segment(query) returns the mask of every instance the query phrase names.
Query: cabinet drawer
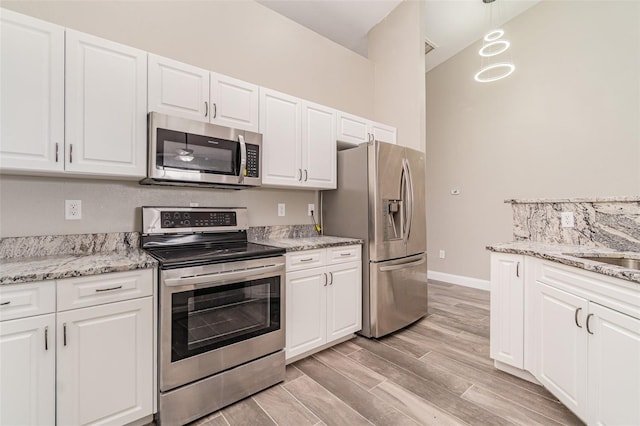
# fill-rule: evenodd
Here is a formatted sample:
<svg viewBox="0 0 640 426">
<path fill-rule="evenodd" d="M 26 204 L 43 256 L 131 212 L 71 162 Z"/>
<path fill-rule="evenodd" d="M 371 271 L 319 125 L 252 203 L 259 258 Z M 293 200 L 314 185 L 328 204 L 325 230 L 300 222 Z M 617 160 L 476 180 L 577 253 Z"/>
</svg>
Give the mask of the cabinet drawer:
<svg viewBox="0 0 640 426">
<path fill-rule="evenodd" d="M 92 276 L 66 279 L 58 281 L 57 292 L 57 310 L 62 311 L 132 299 L 152 295 L 153 291 L 153 269 L 146 269 L 123 272 L 111 273 Z"/>
<path fill-rule="evenodd" d="M 0 287 L 0 321 L 20 318 L 49 313 L 55 312 L 56 296 L 56 285 L 55 281 L 42 281 L 34 283 L 26 284 L 7 285 Z"/>
<path fill-rule="evenodd" d="M 288 253 L 286 255 L 286 268 L 287 272 L 315 267 L 324 266 L 325 264 L 325 249 L 320 249 L 316 250 L 310 250 Z"/>
<path fill-rule="evenodd" d="M 345 246 L 329 248 L 327 250 L 327 264 L 331 264 L 349 262 L 361 259 L 361 245 L 354 245 L 352 246 Z"/>
</svg>

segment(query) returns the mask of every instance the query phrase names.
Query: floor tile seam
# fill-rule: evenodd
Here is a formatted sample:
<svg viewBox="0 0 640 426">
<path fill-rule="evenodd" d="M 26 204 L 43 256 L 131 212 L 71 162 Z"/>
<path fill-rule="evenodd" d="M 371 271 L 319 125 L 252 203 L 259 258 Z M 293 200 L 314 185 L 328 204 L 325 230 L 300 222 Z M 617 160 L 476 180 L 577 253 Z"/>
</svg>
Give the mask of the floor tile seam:
<svg viewBox="0 0 640 426">
<path fill-rule="evenodd" d="M 285 388 L 283 383 L 283 385 L 281 385 L 282 389 L 288 394 L 305 409 L 315 417 L 319 420 L 314 425 L 322 422 L 322 421 L 318 415 L 314 412 L 301 401 L 287 389 Z M 303 376 L 301 376 L 297 378 L 293 381 L 297 380 Z M 311 378 L 305 375 L 307 377 L 312 380 Z"/>
<path fill-rule="evenodd" d="M 311 355 L 315 360 L 321 363 L 346 379 L 352 383 L 353 383 L 362 389 L 366 391 L 368 391 L 368 389 L 362 385 L 356 382 L 355 381 L 336 369 L 317 358 L 313 355 Z M 359 363 L 347 356 L 344 357 L 346 358 L 352 362 L 354 362 L 361 365 L 365 368 L 366 368 L 373 373 L 381 376 L 381 375 L 372 370 L 365 366 Z M 354 353 L 359 352 L 360 350 L 356 351 L 352 352 Z M 387 378 L 382 377 L 385 379 Z"/>
<path fill-rule="evenodd" d="M 443 355 L 447 355 L 438 350 L 440 348 L 436 347 L 428 351 L 426 354 L 422 355 L 416 359 L 419 359 L 425 356 L 430 352 L 437 352 L 442 354 Z M 470 354 L 474 354 L 482 357 L 484 354 L 474 351 L 469 351 Z M 454 346 L 452 346 L 452 348 L 462 350 L 462 348 L 457 348 Z M 425 337 L 429 337 L 427 336 L 422 336 Z M 420 333 L 415 333 L 418 334 Z"/>
<path fill-rule="evenodd" d="M 229 420 L 225 417 L 223 412 L 221 410 L 220 413 L 220 417 L 222 417 L 223 421 L 229 426 L 230 426 L 230 424 Z"/>
<path fill-rule="evenodd" d="M 550 417 L 546 414 L 539 411 L 533 408 L 533 406 L 525 406 L 518 402 L 505 397 L 498 394 L 490 390 L 491 389 L 476 385 L 475 388 L 481 389 L 492 394 L 496 398 L 501 399 L 509 403 L 515 404 L 517 406 L 528 410 L 534 412 L 539 415 L 553 422 L 560 424 L 565 424 L 563 421 Z M 487 410 L 500 417 L 504 418 L 503 415 L 498 414 L 492 411 L 487 409 Z M 474 402 L 469 400 L 465 398 L 468 402 Z M 508 421 L 508 419 L 504 419 Z"/>
<path fill-rule="evenodd" d="M 308 378 L 323 389 L 325 390 L 331 395 L 339 401 L 346 407 L 371 424 L 374 425 L 370 420 L 365 417 L 360 413 L 340 398 L 337 395 L 327 388 L 320 383 L 313 379 L 312 377 L 305 374 Z M 311 411 L 316 417 L 320 418 L 320 416 L 314 411 L 305 405 L 305 407 Z"/>
<path fill-rule="evenodd" d="M 257 395 L 253 395 L 251 398 L 256 404 L 263 412 L 268 417 L 272 420 L 275 425 L 277 426 L 279 425 L 277 421 L 271 416 L 259 402 L 255 397 Z"/>
</svg>

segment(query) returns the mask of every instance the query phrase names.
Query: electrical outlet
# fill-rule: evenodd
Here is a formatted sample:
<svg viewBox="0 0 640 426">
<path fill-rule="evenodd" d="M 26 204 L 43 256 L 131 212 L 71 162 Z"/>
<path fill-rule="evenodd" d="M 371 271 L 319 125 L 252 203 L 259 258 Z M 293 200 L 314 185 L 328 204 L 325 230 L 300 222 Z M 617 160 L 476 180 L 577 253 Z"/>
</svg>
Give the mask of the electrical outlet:
<svg viewBox="0 0 640 426">
<path fill-rule="evenodd" d="M 278 203 L 278 216 L 285 216 L 285 203 Z"/>
<path fill-rule="evenodd" d="M 574 220 L 574 216 L 573 212 L 561 212 L 561 225 L 563 228 L 570 227 L 574 227 L 575 225 Z"/>
<path fill-rule="evenodd" d="M 456 188 L 452 189 L 451 188 L 450 194 L 453 195 L 460 195 L 460 189 Z"/>
<path fill-rule="evenodd" d="M 439 258 L 441 259 L 445 259 L 445 250 L 440 250 L 439 253 Z"/>
<path fill-rule="evenodd" d="M 82 217 L 82 209 L 81 200 L 65 200 L 65 220 L 80 220 Z"/>
<path fill-rule="evenodd" d="M 199 207 L 199 203 L 197 202 L 190 202 L 189 205 L 191 207 Z"/>
<path fill-rule="evenodd" d="M 308 204 L 308 216 L 312 216 L 312 214 L 315 214 L 315 205 L 313 204 Z"/>
</svg>

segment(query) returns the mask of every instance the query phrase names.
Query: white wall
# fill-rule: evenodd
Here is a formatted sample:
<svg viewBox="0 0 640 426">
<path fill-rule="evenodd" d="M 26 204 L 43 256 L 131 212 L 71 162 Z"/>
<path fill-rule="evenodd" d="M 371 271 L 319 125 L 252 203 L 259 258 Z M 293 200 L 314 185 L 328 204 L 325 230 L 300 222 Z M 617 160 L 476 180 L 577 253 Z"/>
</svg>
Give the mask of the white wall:
<svg viewBox="0 0 640 426">
<path fill-rule="evenodd" d="M 487 244 L 512 240 L 510 206 L 502 202 L 510 198 L 614 196 L 612 195 L 640 195 L 640 1 L 543 1 L 504 26 L 517 69 L 510 77 L 494 83 L 478 84 L 472 78 L 480 66 L 478 42 L 426 74 L 427 112 L 427 197 L 429 270 L 482 279 L 489 279 L 489 257 L 484 248 Z M 439 249 L 446 250 L 446 259 L 438 259 Z M 460 188 L 461 195 L 449 195 L 452 188 Z"/>
<path fill-rule="evenodd" d="M 370 61 L 253 1 L 83 1 L 2 1 L 2 7 L 208 69 L 366 117 L 373 116 L 373 66 Z M 315 192 L 266 189 L 235 191 L 140 186 L 136 183 L 74 179 L 8 176 L 0 176 L 0 237 L 10 236 L 139 230 L 140 225 L 136 208 L 145 204 L 185 205 L 192 201 L 211 206 L 247 206 L 250 210 L 250 225 L 312 223 L 306 213 L 306 204 L 315 202 Z M 83 219 L 79 221 L 64 221 L 64 199 L 79 199 L 83 201 Z M 277 217 L 276 203 L 283 201 L 287 204 L 287 217 Z"/>
<path fill-rule="evenodd" d="M 398 144 L 423 151 L 425 150 L 425 86 L 424 73 L 425 65 L 424 46 L 425 6 L 423 1 L 405 0 L 397 7 L 381 22 L 369 32 L 369 58 L 374 62 L 374 120 L 395 126 L 398 130 Z"/>
</svg>

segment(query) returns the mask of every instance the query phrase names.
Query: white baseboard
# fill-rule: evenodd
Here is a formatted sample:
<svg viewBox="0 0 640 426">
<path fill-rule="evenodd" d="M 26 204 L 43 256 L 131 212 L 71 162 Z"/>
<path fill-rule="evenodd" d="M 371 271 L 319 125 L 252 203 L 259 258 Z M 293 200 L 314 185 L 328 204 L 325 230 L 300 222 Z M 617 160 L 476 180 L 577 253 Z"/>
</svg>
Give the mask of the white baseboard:
<svg viewBox="0 0 640 426">
<path fill-rule="evenodd" d="M 458 285 L 479 289 L 490 291 L 490 281 L 469 277 L 450 274 L 436 271 L 428 270 L 427 275 L 428 279 L 445 282 Z"/>
</svg>

